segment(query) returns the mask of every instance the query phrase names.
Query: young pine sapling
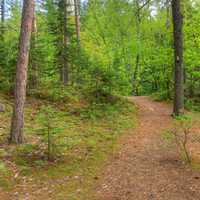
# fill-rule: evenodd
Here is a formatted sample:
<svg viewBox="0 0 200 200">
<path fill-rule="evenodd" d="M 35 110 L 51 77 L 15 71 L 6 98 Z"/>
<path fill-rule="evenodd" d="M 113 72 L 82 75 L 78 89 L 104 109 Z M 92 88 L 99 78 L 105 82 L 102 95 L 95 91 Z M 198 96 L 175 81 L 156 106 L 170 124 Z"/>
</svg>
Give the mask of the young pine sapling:
<svg viewBox="0 0 200 200">
<path fill-rule="evenodd" d="M 46 143 L 47 147 L 47 157 L 48 161 L 54 160 L 56 152 L 55 153 L 56 147 L 56 137 L 54 137 L 62 131 L 62 129 L 59 124 L 58 119 L 58 113 L 50 106 L 43 106 L 40 111 L 38 118 L 39 121 L 41 125 L 41 132 L 42 140 Z"/>
</svg>

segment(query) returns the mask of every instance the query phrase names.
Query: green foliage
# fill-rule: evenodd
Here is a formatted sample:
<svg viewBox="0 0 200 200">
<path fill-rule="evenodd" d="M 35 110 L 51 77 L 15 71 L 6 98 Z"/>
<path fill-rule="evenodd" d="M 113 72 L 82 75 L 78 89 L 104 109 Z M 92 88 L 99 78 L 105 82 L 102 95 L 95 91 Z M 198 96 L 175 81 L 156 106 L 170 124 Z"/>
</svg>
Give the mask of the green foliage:
<svg viewBox="0 0 200 200">
<path fill-rule="evenodd" d="M 185 130 L 186 129 L 191 129 L 192 127 L 193 122 L 192 118 L 188 115 L 181 115 L 183 116 L 179 116 L 175 117 L 174 124 L 178 128 Z"/>
<path fill-rule="evenodd" d="M 63 87 L 59 85 L 54 84 L 54 85 L 49 83 L 49 84 L 46 85 L 42 87 L 35 90 L 32 90 L 31 93 L 28 93 L 32 96 L 36 96 L 35 97 L 40 99 L 47 100 L 50 102 L 60 102 L 60 104 L 72 102 L 77 102 L 80 98 L 81 94 L 81 90 L 77 89 L 73 87 L 67 87 L 69 88 Z"/>
<path fill-rule="evenodd" d="M 6 166 L 3 162 L 0 162 L 0 175 L 4 174 L 4 175 L 8 174 L 8 170 Z"/>
<path fill-rule="evenodd" d="M 7 190 L 11 187 L 12 183 L 12 182 L 9 181 L 9 180 L 11 176 L 11 172 L 10 170 L 2 160 L 0 163 L 0 187 Z"/>
<path fill-rule="evenodd" d="M 200 104 L 199 99 L 195 100 L 196 99 L 188 99 L 190 98 L 186 99 L 185 103 L 185 107 L 187 110 L 194 111 L 198 111 L 199 113 L 200 109 Z"/>
<path fill-rule="evenodd" d="M 85 4 L 81 11 L 81 45 L 77 46 L 76 32 L 74 24 L 75 20 L 73 15 L 68 10 L 67 25 L 67 36 L 69 41 L 67 48 L 63 48 L 62 44 L 63 40 L 64 14 L 63 1 L 58 1 L 46 0 L 43 5 L 38 3 L 36 14 L 37 32 L 31 42 L 31 48 L 29 64 L 29 83 L 28 92 L 37 96 L 50 98 L 52 101 L 65 100 L 77 95 L 71 95 L 72 88 L 86 94 L 91 94 L 97 97 L 113 95 L 130 95 L 135 94 L 136 87 L 140 95 L 152 95 L 158 100 L 173 99 L 173 65 L 174 61 L 173 56 L 172 24 L 170 18 L 169 5 L 162 5 L 155 1 L 150 2 L 156 9 L 156 13 L 152 14 L 151 6 L 147 6 L 140 10 L 141 19 L 139 25 L 139 30 L 140 34 L 138 35 L 138 20 L 135 14 L 137 12 L 136 1 L 120 0 L 105 0 L 103 4 L 100 0 L 91 1 Z M 185 106 L 197 110 L 199 105 L 199 91 L 199 82 L 200 78 L 199 67 L 200 64 L 198 59 L 200 44 L 198 25 L 200 20 L 200 16 L 198 11 L 200 5 L 195 0 L 195 6 L 190 2 L 184 2 L 184 41 L 185 49 L 184 54 L 185 78 L 185 88 L 187 100 Z M 4 39 L 0 43 L 0 89 L 8 91 L 13 89 L 20 26 L 21 12 L 18 1 L 14 5 L 10 7 L 9 16 L 5 21 L 5 28 Z M 64 90 L 61 80 L 62 62 L 65 56 L 69 66 L 69 84 Z M 34 74 L 33 65 L 37 65 L 37 74 L 38 84 L 36 88 L 31 87 L 31 80 Z M 138 54 L 139 56 L 138 69 L 136 62 Z M 194 104 L 190 101 L 195 99 Z"/>
<path fill-rule="evenodd" d="M 37 151 L 37 146 L 30 144 L 26 144 L 19 146 L 17 149 L 17 153 L 22 156 L 26 156 L 24 155 L 28 156 L 32 154 L 36 149 Z"/>
<path fill-rule="evenodd" d="M 39 115 L 38 116 L 38 122 L 41 124 L 40 134 L 42 138 L 42 141 L 46 143 L 46 148 L 48 159 L 49 161 L 53 160 L 58 152 L 56 151 L 57 149 L 57 145 L 55 136 L 59 134 L 63 129 L 62 127 L 59 127 L 59 122 L 57 116 L 58 113 L 57 113 L 55 109 L 54 109 L 50 106 L 43 106 L 40 111 Z"/>
<path fill-rule="evenodd" d="M 157 92 L 152 94 L 152 98 L 156 101 L 165 101 L 170 99 L 168 91 L 159 91 L 161 92 Z"/>
<path fill-rule="evenodd" d="M 109 96 L 111 97 L 105 97 L 100 99 L 98 98 L 96 102 L 94 99 L 93 99 L 89 105 L 81 110 L 80 112 L 80 116 L 85 119 L 91 119 L 95 120 L 104 118 L 105 119 L 111 119 L 115 117 L 117 117 L 118 114 L 123 113 L 124 110 L 128 110 L 130 105 L 130 109 L 133 107 L 125 101 L 127 100 L 124 100 L 117 97 L 113 97 Z"/>
<path fill-rule="evenodd" d="M 19 146 L 9 146 L 5 145 L 5 150 L 8 154 L 1 160 L 7 160 L 7 155 L 9 160 L 10 165 L 5 167 L 12 171 L 14 165 L 18 171 L 7 175 L 0 176 L 0 185 L 3 190 L 9 189 L 12 191 L 26 180 L 30 181 L 28 186 L 33 189 L 36 184 L 41 188 L 53 180 L 66 180 L 65 177 L 73 177 L 68 181 L 63 181 L 62 184 L 56 184 L 56 191 L 51 194 L 53 199 L 59 198 L 63 199 L 72 197 L 87 199 L 88 190 L 93 187 L 94 181 L 94 177 L 98 176 L 99 171 L 109 155 L 113 153 L 117 147 L 117 140 L 121 134 L 128 133 L 127 129 L 133 129 L 136 125 L 136 113 L 135 106 L 124 99 L 115 97 L 102 102 L 96 102 L 96 104 L 103 104 L 93 106 L 92 111 L 96 117 L 91 117 L 86 113 L 91 111 L 90 106 L 94 99 L 89 102 L 84 97 L 84 101 L 66 103 L 54 102 L 28 97 L 25 109 L 25 138 L 27 143 Z M 51 105 L 50 111 L 53 130 L 52 138 L 54 145 L 54 158 L 53 162 L 48 162 L 47 157 L 47 127 L 45 114 L 47 109 L 46 106 L 40 107 L 42 105 Z M 5 134 L 6 138 L 9 131 L 10 118 L 12 111 L 10 96 L 0 95 L 0 101 L 7 107 L 7 112 L 0 115 L 1 126 L 6 128 L 0 130 L 1 134 Z M 83 188 L 82 192 L 78 194 L 76 192 L 78 188 Z M 80 177 L 75 180 L 74 176 Z M 59 129 L 58 131 L 54 129 Z"/>
</svg>

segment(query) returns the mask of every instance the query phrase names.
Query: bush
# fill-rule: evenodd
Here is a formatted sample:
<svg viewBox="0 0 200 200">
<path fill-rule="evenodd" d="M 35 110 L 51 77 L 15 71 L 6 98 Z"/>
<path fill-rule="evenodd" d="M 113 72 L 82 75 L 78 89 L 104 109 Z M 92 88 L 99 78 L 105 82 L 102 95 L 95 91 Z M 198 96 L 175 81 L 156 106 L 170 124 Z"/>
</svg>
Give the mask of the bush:
<svg viewBox="0 0 200 200">
<path fill-rule="evenodd" d="M 191 155 L 189 150 L 188 147 L 189 138 L 191 133 L 191 129 L 193 124 L 193 122 L 191 118 L 187 116 L 178 116 L 180 117 L 176 117 L 174 120 L 173 128 L 172 129 L 167 131 L 163 137 L 164 140 L 170 141 L 174 141 L 177 147 L 179 153 L 183 158 L 186 162 L 190 164 L 192 161 Z"/>
<path fill-rule="evenodd" d="M 156 101 L 162 101 L 169 100 L 170 99 L 168 91 L 160 91 L 152 94 L 152 98 Z"/>
<path fill-rule="evenodd" d="M 105 98 L 101 103 L 100 101 L 94 102 L 96 101 L 90 102 L 90 103 L 87 107 L 82 109 L 80 112 L 81 117 L 84 118 L 89 119 L 93 119 L 103 118 L 105 119 L 112 118 L 124 110 L 127 110 L 129 106 L 129 103 L 125 100 L 121 98 L 117 97 L 114 97 L 110 96 L 110 99 L 105 100 Z"/>
<path fill-rule="evenodd" d="M 47 100 L 53 102 L 62 102 L 60 103 L 66 102 L 77 101 L 79 97 L 79 95 L 76 89 L 72 87 L 67 87 L 67 88 L 59 86 L 57 87 L 49 85 L 50 86 L 42 88 L 35 90 L 33 90 L 29 91 L 29 95 L 31 95 L 41 99 Z"/>
<path fill-rule="evenodd" d="M 185 108 L 188 110 L 196 111 L 200 111 L 200 102 L 196 102 L 192 99 L 186 99 L 185 104 Z"/>
</svg>

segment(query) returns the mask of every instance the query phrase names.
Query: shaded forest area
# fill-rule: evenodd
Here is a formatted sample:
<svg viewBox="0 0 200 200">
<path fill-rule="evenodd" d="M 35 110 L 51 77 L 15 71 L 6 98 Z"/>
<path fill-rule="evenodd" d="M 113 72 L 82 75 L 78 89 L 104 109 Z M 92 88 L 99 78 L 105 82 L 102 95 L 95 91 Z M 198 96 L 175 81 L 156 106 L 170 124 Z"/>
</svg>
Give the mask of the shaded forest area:
<svg viewBox="0 0 200 200">
<path fill-rule="evenodd" d="M 38 198 L 44 199 L 87 198 L 87 193 L 99 178 L 97 174 L 107 158 L 117 149 L 117 142 L 121 135 L 129 130 L 133 130 L 138 124 L 137 107 L 130 96 L 148 96 L 155 101 L 166 101 L 173 106 L 170 113 L 174 118 L 176 128 L 171 131 L 172 138 L 177 140 L 181 128 L 181 141 L 177 143 L 183 153 L 184 160 L 191 164 L 192 160 L 187 148 L 188 136 L 192 128 L 191 117 L 186 116 L 188 112 L 198 118 L 200 109 L 200 35 L 199 31 L 200 17 L 200 2 L 196 0 L 23 0 L 0 0 L 0 158 L 0 199 L 24 199 L 27 193 L 27 199 L 33 199 L 34 191 L 38 191 Z M 146 103 L 156 108 L 155 104 L 144 97 Z M 156 110 L 159 116 L 162 111 Z"/>
</svg>

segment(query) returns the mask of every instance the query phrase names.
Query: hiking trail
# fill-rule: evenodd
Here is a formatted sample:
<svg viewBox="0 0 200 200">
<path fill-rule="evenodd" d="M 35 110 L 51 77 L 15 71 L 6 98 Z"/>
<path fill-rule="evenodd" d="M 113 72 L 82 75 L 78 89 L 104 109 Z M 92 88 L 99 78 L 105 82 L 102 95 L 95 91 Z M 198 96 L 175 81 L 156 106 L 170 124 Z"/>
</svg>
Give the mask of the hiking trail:
<svg viewBox="0 0 200 200">
<path fill-rule="evenodd" d="M 200 199 L 200 176 L 198 171 L 195 171 L 183 163 L 179 157 L 175 148 L 166 148 L 165 142 L 160 138 L 163 131 L 168 129 L 172 123 L 170 115 L 172 111 L 171 106 L 165 103 L 157 102 L 152 101 L 149 97 L 131 97 L 130 100 L 136 103 L 139 109 L 138 113 L 139 123 L 137 128 L 120 142 L 121 148 L 108 162 L 96 188 L 97 199 L 100 200 L 196 200 Z"/>
</svg>

